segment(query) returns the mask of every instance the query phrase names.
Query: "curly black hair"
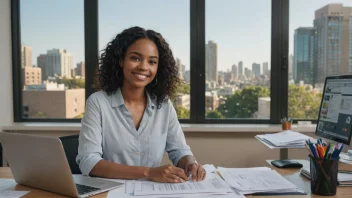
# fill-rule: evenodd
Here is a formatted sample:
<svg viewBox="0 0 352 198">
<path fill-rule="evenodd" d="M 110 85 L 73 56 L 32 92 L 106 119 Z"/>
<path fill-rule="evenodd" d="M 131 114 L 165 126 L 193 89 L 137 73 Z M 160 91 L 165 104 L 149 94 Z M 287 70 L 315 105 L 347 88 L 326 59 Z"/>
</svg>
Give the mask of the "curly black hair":
<svg viewBox="0 0 352 198">
<path fill-rule="evenodd" d="M 158 108 L 160 108 L 162 103 L 173 97 L 180 82 L 178 75 L 178 68 L 169 45 L 162 36 L 161 34 L 152 30 L 146 30 L 143 28 L 137 26 L 126 29 L 116 36 L 112 41 L 108 43 L 106 48 L 103 51 L 99 60 L 99 67 L 97 71 L 96 82 L 96 89 L 103 90 L 109 94 L 114 93 L 117 89 L 122 87 L 124 77 L 122 69 L 119 64 L 120 60 L 123 60 L 128 47 L 138 40 L 146 38 L 151 40 L 156 44 L 159 54 L 159 60 L 157 73 L 153 81 L 146 86 L 146 89 L 153 98 L 156 98 Z"/>
</svg>

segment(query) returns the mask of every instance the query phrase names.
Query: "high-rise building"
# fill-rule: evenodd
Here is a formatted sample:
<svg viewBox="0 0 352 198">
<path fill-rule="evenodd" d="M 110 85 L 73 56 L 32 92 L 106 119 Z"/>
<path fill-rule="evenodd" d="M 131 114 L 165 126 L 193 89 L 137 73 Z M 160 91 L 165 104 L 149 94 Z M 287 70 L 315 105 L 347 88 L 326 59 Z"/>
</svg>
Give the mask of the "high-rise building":
<svg viewBox="0 0 352 198">
<path fill-rule="evenodd" d="M 182 64 L 182 74 L 184 80 L 185 78 L 185 76 L 186 66 Z"/>
<path fill-rule="evenodd" d="M 47 69 L 49 76 L 71 77 L 71 70 L 73 67 L 73 56 L 65 50 L 59 49 L 53 49 L 47 51 Z"/>
<path fill-rule="evenodd" d="M 288 68 L 289 74 L 289 80 L 292 80 L 293 78 L 293 58 L 294 58 L 292 54 L 289 56 L 288 64 L 289 70 Z"/>
<path fill-rule="evenodd" d="M 22 82 L 24 86 L 29 85 L 35 85 L 42 84 L 42 77 L 41 68 L 37 67 L 25 67 L 21 69 L 21 72 Z"/>
<path fill-rule="evenodd" d="M 79 62 L 81 63 L 77 63 L 76 70 L 76 75 L 78 75 L 84 78 L 85 78 L 85 63 L 83 62 Z"/>
<path fill-rule="evenodd" d="M 294 45 L 293 76 L 295 83 L 298 83 L 303 80 L 305 84 L 314 84 L 314 67 L 315 63 L 314 58 L 315 48 L 314 44 L 315 38 L 315 31 L 313 27 L 300 27 L 295 30 L 294 37 Z"/>
<path fill-rule="evenodd" d="M 184 80 L 188 83 L 190 83 L 190 70 L 186 70 L 188 71 L 185 71 L 184 78 Z"/>
<path fill-rule="evenodd" d="M 181 59 L 177 58 L 176 59 L 176 66 L 178 69 L 178 78 L 182 80 L 184 79 L 183 76 L 182 66 Z"/>
<path fill-rule="evenodd" d="M 238 64 L 238 77 L 244 76 L 242 75 L 244 74 L 243 71 L 244 73 L 243 67 L 243 63 L 241 60 Z"/>
<path fill-rule="evenodd" d="M 71 77 L 75 77 L 77 74 L 76 73 L 76 69 L 71 69 Z"/>
<path fill-rule="evenodd" d="M 217 55 L 217 44 L 213 41 L 208 41 L 208 44 L 206 44 L 206 81 L 213 81 L 217 84 L 219 83 L 218 80 L 218 74 Z"/>
<path fill-rule="evenodd" d="M 46 54 L 40 54 L 37 58 L 37 64 L 40 69 L 41 67 L 42 79 L 42 80 L 46 80 L 49 75 L 48 73 L 46 59 Z"/>
<path fill-rule="evenodd" d="M 223 84 L 224 86 L 225 78 L 224 72 L 220 71 L 219 73 L 218 71 L 218 80 L 219 80 L 217 84 L 222 86 Z"/>
<path fill-rule="evenodd" d="M 253 77 L 252 76 L 252 71 L 250 69 L 246 68 L 245 67 L 245 72 L 244 72 L 246 77 L 249 78 Z"/>
<path fill-rule="evenodd" d="M 260 64 L 254 63 L 252 65 L 252 72 L 255 78 L 256 77 L 260 77 L 261 73 L 261 71 Z"/>
<path fill-rule="evenodd" d="M 28 46 L 21 45 L 21 68 L 28 67 L 32 67 L 32 47 Z"/>
<path fill-rule="evenodd" d="M 234 75 L 232 71 L 227 71 L 229 72 L 224 72 L 223 74 L 224 78 L 224 82 L 227 82 L 225 83 L 230 84 L 234 79 Z"/>
<path fill-rule="evenodd" d="M 263 75 L 269 75 L 269 71 L 268 62 L 264 62 L 263 65 Z"/>
<path fill-rule="evenodd" d="M 238 67 L 234 64 L 233 66 L 232 64 L 232 68 L 233 78 L 235 80 L 237 80 L 238 76 Z"/>
<path fill-rule="evenodd" d="M 317 83 L 323 83 L 326 76 L 345 74 L 352 74 L 352 44 L 351 46 L 352 38 L 352 7 L 344 7 L 343 4 L 329 4 L 315 11 L 314 27 L 316 32 L 315 46 L 316 50 L 316 58 L 317 70 L 313 72 L 317 74 Z"/>
</svg>

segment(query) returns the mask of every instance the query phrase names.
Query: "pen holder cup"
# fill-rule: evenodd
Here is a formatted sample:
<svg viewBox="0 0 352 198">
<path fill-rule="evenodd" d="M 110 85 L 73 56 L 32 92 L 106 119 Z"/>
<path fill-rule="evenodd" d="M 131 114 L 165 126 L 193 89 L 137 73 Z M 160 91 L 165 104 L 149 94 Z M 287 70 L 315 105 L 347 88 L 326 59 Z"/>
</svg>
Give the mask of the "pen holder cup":
<svg viewBox="0 0 352 198">
<path fill-rule="evenodd" d="M 282 130 L 291 130 L 291 128 L 292 122 L 291 122 L 285 121 L 287 122 L 283 122 L 282 125 Z"/>
<path fill-rule="evenodd" d="M 337 178 L 338 174 L 338 164 L 339 160 L 337 159 L 318 159 L 310 155 L 309 154 L 310 160 L 310 165 L 311 187 L 311 191 L 313 194 L 327 196 L 332 196 L 336 194 L 336 188 L 338 184 Z"/>
</svg>

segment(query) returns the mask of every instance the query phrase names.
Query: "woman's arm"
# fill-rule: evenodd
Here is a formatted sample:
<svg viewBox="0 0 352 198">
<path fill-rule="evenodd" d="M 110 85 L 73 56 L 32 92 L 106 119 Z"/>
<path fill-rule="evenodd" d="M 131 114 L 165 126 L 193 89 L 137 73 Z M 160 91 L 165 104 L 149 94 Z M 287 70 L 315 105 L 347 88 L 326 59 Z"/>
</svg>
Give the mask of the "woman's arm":
<svg viewBox="0 0 352 198">
<path fill-rule="evenodd" d="M 177 165 L 177 167 L 179 167 L 185 170 L 186 170 L 186 166 L 189 164 L 192 164 L 197 163 L 195 157 L 191 155 L 187 155 L 183 157 L 182 157 L 179 161 Z M 188 174 L 187 171 L 186 174 Z"/>
<path fill-rule="evenodd" d="M 149 167 L 135 166 L 131 166 L 119 164 L 105 160 L 100 160 L 93 168 L 90 173 L 89 175 L 91 176 L 108 178 L 119 179 L 137 179 L 148 178 L 149 172 L 151 168 Z"/>
<path fill-rule="evenodd" d="M 139 179 L 146 178 L 152 181 L 159 182 L 177 183 L 181 183 L 188 179 L 183 170 L 183 169 L 176 167 L 172 165 L 167 165 L 159 167 L 154 168 L 138 166 L 129 166 L 115 163 L 105 160 L 100 160 L 93 168 L 89 175 L 92 176 L 108 178 L 119 179 Z"/>
<path fill-rule="evenodd" d="M 168 117 L 169 117 L 169 122 L 167 138 L 166 146 L 165 150 L 168 152 L 169 158 L 176 166 L 182 168 L 187 176 L 190 176 L 190 173 L 192 173 L 192 181 L 202 181 L 205 177 L 205 171 L 202 166 L 198 164 L 189 147 L 186 142 L 185 137 L 180 124 L 177 118 L 177 115 L 175 110 L 169 100 L 170 110 Z"/>
</svg>

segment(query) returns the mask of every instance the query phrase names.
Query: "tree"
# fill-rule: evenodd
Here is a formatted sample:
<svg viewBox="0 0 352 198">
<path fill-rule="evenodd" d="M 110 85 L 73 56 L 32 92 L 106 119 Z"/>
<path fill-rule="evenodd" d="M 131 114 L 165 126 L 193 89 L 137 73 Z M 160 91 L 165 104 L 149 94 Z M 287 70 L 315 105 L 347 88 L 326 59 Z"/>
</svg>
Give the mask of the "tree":
<svg viewBox="0 0 352 198">
<path fill-rule="evenodd" d="M 48 116 L 44 113 L 40 111 L 36 112 L 33 116 L 33 118 L 44 118 Z"/>
<path fill-rule="evenodd" d="M 190 117 L 190 111 L 185 108 L 182 106 L 179 105 L 175 107 L 175 108 L 177 115 L 178 119 L 189 119 Z"/>
<path fill-rule="evenodd" d="M 69 79 L 65 77 L 61 79 L 58 78 L 57 81 L 58 84 L 63 84 L 66 86 L 64 87 L 68 87 L 68 89 L 72 89 L 85 88 L 85 80 L 83 79 Z"/>
<path fill-rule="evenodd" d="M 288 111 L 289 117 L 295 118 L 306 119 L 317 119 L 320 106 L 321 99 L 322 97 L 322 93 L 315 93 L 308 89 L 303 86 L 299 86 L 291 84 L 289 85 L 288 94 Z"/>
<path fill-rule="evenodd" d="M 84 112 L 80 114 L 74 117 L 74 118 L 79 119 L 83 118 L 84 114 Z"/>
<path fill-rule="evenodd" d="M 270 90 L 267 88 L 260 86 L 248 86 L 244 88 L 245 89 L 235 91 L 234 95 L 227 97 L 225 104 L 221 104 L 218 108 L 218 111 L 227 118 L 252 118 L 254 112 L 258 111 L 258 98 L 261 97 L 269 97 L 270 95 Z"/>
<path fill-rule="evenodd" d="M 183 82 L 177 87 L 176 93 L 190 94 L 190 85 Z"/>
<path fill-rule="evenodd" d="M 208 118 L 223 119 L 224 117 L 220 112 L 216 110 L 211 110 L 213 111 L 208 111 L 206 117 L 207 118 Z"/>
</svg>

